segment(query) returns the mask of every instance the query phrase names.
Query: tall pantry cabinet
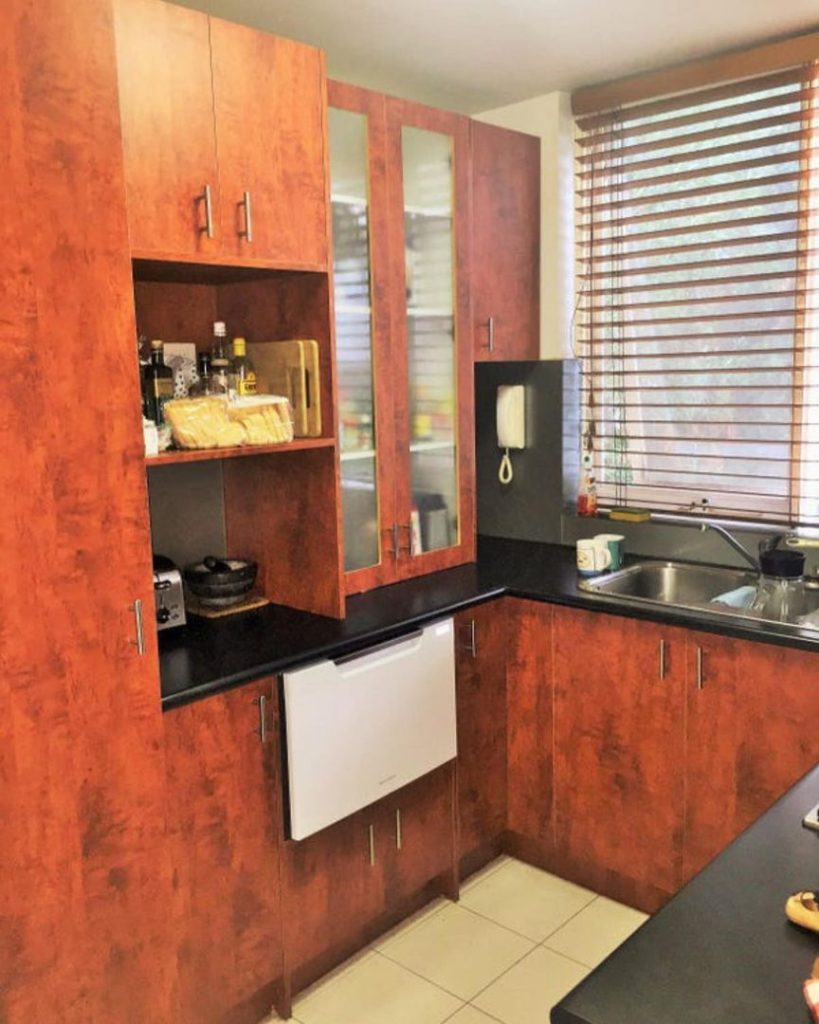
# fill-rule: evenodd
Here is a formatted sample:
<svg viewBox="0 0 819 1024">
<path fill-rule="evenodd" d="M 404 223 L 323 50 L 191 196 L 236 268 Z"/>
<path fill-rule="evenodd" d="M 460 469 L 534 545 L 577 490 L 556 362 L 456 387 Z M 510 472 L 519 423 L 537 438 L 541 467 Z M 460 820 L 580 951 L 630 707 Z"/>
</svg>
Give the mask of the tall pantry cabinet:
<svg viewBox="0 0 819 1024">
<path fill-rule="evenodd" d="M 155 635 L 145 630 L 146 658 L 138 654 L 134 602 L 150 607 L 152 588 L 138 382 L 134 367 L 134 322 L 111 8 L 98 0 L 6 0 L 0 7 L 0 129 L 2 280 L 0 284 L 0 336 L 5 362 L 0 382 L 0 430 L 3 439 L 1 523 L 6 542 L 0 590 L 0 815 L 3 851 L 0 878 L 0 1018 L 7 1024 L 54 1021 L 70 1024 L 110 1021 L 126 1024 L 171 1020 L 174 960 L 167 916 L 156 911 L 171 900 L 171 875 L 164 840 L 164 768 Z"/>
</svg>

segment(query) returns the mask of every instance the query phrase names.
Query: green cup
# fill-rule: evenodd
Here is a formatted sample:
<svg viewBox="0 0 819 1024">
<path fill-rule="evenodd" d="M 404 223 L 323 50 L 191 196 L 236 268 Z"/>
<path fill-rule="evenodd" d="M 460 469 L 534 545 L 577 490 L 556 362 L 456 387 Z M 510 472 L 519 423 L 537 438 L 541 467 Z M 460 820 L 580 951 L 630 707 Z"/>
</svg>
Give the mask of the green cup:
<svg viewBox="0 0 819 1024">
<path fill-rule="evenodd" d="M 599 544 L 603 544 L 608 548 L 611 558 L 610 571 L 618 571 L 622 566 L 623 562 L 625 537 L 623 535 L 611 534 L 599 534 L 594 537 L 595 543 Z"/>
</svg>

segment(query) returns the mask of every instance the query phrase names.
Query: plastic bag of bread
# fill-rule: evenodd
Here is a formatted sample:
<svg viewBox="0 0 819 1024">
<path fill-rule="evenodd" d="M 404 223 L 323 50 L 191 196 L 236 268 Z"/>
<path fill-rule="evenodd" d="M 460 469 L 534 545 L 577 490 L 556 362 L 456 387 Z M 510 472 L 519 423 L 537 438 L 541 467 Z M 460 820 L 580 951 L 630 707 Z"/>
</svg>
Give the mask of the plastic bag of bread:
<svg viewBox="0 0 819 1024">
<path fill-rule="evenodd" d="M 167 401 L 164 406 L 165 415 L 172 429 L 174 440 L 179 447 L 189 449 L 219 448 L 246 445 L 269 445 L 293 441 L 293 418 L 288 399 L 279 396 L 267 395 L 230 401 L 223 397 L 207 396 Z"/>
<path fill-rule="evenodd" d="M 215 448 L 237 446 L 243 444 L 245 439 L 245 432 L 241 424 L 231 420 L 228 414 L 228 402 L 226 398 L 213 396 L 203 396 L 194 398 L 169 400 L 164 405 L 164 414 L 172 429 L 175 443 L 180 447 L 190 449 Z"/>
<path fill-rule="evenodd" d="M 292 412 L 289 401 L 285 397 L 273 395 L 239 398 L 229 403 L 228 414 L 232 422 L 242 426 L 246 434 L 245 445 L 264 445 L 291 442 L 294 437 L 294 425 Z"/>
</svg>

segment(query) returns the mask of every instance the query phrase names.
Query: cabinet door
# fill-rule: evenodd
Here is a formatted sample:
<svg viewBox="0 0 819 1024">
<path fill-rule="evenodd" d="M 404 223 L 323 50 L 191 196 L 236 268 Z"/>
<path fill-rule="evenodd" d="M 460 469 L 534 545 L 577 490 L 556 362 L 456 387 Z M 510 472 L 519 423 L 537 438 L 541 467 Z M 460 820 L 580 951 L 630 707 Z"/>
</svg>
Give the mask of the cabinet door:
<svg viewBox="0 0 819 1024">
<path fill-rule="evenodd" d="M 560 859 L 571 876 L 603 892 L 652 910 L 679 887 L 681 881 L 684 783 L 684 632 L 647 622 L 575 610 L 557 609 L 554 614 L 555 740 L 555 827 Z"/>
<path fill-rule="evenodd" d="M 507 599 L 508 650 L 506 676 L 507 697 L 507 776 L 508 828 L 513 841 L 521 845 L 521 853 L 528 851 L 541 862 L 548 862 L 554 852 L 554 829 L 553 812 L 554 788 L 552 626 L 553 608 L 547 604 L 516 599 Z"/>
<path fill-rule="evenodd" d="M 168 822 L 175 867 L 180 1020 L 186 1024 L 256 1023 L 282 995 L 283 961 L 278 837 L 281 833 L 276 745 L 276 719 L 271 681 L 267 679 L 166 712 L 164 717 L 168 787 Z"/>
<path fill-rule="evenodd" d="M 388 839 L 383 808 L 377 803 L 304 840 L 285 842 L 283 852 L 284 915 L 286 960 L 294 992 L 300 990 L 360 948 L 372 937 L 373 924 L 384 911 L 384 857 L 380 852 Z"/>
<path fill-rule="evenodd" d="M 220 247 L 218 223 L 219 194 L 212 96 L 209 29 L 207 15 L 157 0 L 118 0 L 114 3 L 121 116 L 131 250 L 134 255 L 184 259 L 199 256 L 212 256 Z M 208 235 L 208 215 L 214 237 Z"/>
<path fill-rule="evenodd" d="M 698 871 L 777 800 L 801 775 L 819 763 L 819 734 L 815 726 L 819 712 L 819 678 L 815 654 L 706 634 L 692 633 L 688 637 L 687 674 L 686 828 L 684 868 L 686 880 Z"/>
<path fill-rule="evenodd" d="M 500 852 L 500 840 L 506 828 L 507 809 L 506 732 L 506 660 L 507 654 L 506 601 L 494 600 L 464 611 L 455 616 L 456 634 L 456 686 L 457 692 L 459 849 L 463 874 L 471 873 Z"/>
<path fill-rule="evenodd" d="M 0 432 L 5 446 L 0 481 L 5 570 L 0 581 L 2 668 L 0 675 L 0 1018 L 6 1024 L 41 1022 L 142 1024 L 173 1019 L 173 937 L 166 913 L 173 885 L 165 837 L 164 771 L 155 632 L 146 627 L 144 655 L 137 649 L 133 603 L 142 600 L 147 625 L 153 601 L 139 392 L 134 360 L 134 321 L 110 5 L 84 0 L 5 0 L 0 7 L 0 164 L 0 242 L 3 254 L 0 290 L 0 337 L 5 361 L 0 386 Z M 93 374 L 82 353 L 95 353 Z"/>
<path fill-rule="evenodd" d="M 326 94 L 323 53 L 309 46 L 214 18 L 210 19 L 214 102 L 221 191 L 221 225 L 224 253 L 238 259 L 259 260 L 293 268 L 326 270 L 328 260 L 327 196 L 325 139 L 326 129 Z"/>
<path fill-rule="evenodd" d="M 387 275 L 388 255 L 385 150 L 385 98 L 379 94 L 337 82 L 329 82 L 329 127 L 336 349 L 339 405 L 338 411 L 345 560 L 348 592 L 360 591 L 389 582 L 394 576 L 399 552 L 394 501 L 395 488 L 393 390 L 387 383 L 392 370 Z"/>
<path fill-rule="evenodd" d="M 383 837 L 379 837 L 379 853 L 384 859 L 386 912 L 399 914 L 443 891 L 452 898 L 457 898 L 456 810 L 455 803 L 455 762 L 443 766 L 415 781 L 379 804 L 384 810 Z"/>
<path fill-rule="evenodd" d="M 534 360 L 539 358 L 540 232 L 540 138 L 479 122 L 474 120 L 471 124 L 472 142 L 472 203 L 473 243 L 472 275 L 474 354 L 476 360 Z"/>
<path fill-rule="evenodd" d="M 396 485 L 400 551 L 399 572 L 403 578 L 473 560 L 475 552 L 473 378 L 469 308 L 469 122 L 466 118 L 406 102 L 387 99 L 389 218 L 391 254 L 390 291 L 394 345 L 392 366 L 382 385 L 393 388 L 396 424 Z"/>
</svg>

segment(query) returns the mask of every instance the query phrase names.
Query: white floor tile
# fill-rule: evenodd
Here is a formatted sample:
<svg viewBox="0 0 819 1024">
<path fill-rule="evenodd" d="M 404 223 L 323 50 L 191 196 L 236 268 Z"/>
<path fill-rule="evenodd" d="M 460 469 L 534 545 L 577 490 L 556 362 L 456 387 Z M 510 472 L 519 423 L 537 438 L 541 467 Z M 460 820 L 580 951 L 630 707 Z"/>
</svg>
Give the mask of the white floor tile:
<svg viewBox="0 0 819 1024">
<path fill-rule="evenodd" d="M 446 1021 L 446 1024 L 498 1024 L 497 1018 L 491 1017 L 482 1011 L 471 1005 L 467 1004 Z"/>
<path fill-rule="evenodd" d="M 589 967 L 595 967 L 632 934 L 648 917 L 643 913 L 603 897 L 598 897 L 565 925 L 547 939 L 543 945 Z"/>
<path fill-rule="evenodd" d="M 511 858 L 505 855 L 501 855 L 463 881 L 460 889 L 461 897 L 492 874 L 496 872 L 508 864 L 518 863 Z"/>
<path fill-rule="evenodd" d="M 563 996 L 587 975 L 587 969 L 541 946 L 537 948 L 497 980 L 473 1000 L 474 1004 L 505 1024 L 548 1024 L 550 1010 Z"/>
<path fill-rule="evenodd" d="M 381 953 L 464 1000 L 468 1000 L 534 947 L 532 942 L 458 905 L 452 905 L 441 910 L 405 934 L 396 936 L 381 948 Z"/>
<path fill-rule="evenodd" d="M 595 898 L 594 893 L 534 867 L 509 859 L 497 870 L 461 894 L 462 905 L 536 942 L 540 942 L 564 924 Z"/>
<path fill-rule="evenodd" d="M 434 914 L 448 906 L 453 906 L 452 901 L 440 896 L 411 916 L 402 921 L 393 928 L 382 935 L 372 944 L 372 948 L 379 950 L 394 938 L 408 932 Z"/>
<path fill-rule="evenodd" d="M 350 968 L 314 987 L 295 1001 L 293 1012 L 295 1019 L 302 1024 L 441 1024 L 459 1008 L 460 1000 L 377 953 L 370 953 Z"/>
</svg>

